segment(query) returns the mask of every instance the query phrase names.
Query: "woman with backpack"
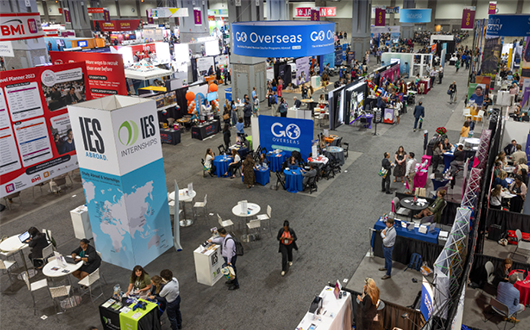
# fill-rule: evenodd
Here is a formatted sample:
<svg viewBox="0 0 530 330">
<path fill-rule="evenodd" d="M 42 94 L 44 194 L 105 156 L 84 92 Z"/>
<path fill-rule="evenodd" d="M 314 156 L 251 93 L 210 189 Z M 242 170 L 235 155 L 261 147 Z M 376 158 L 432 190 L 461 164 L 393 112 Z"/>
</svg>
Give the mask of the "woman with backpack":
<svg viewBox="0 0 530 330">
<path fill-rule="evenodd" d="M 280 113 L 281 117 L 285 117 L 287 116 L 288 104 L 282 96 L 278 110 Z"/>
<path fill-rule="evenodd" d="M 292 251 L 293 249 L 298 250 L 296 242 L 297 238 L 295 232 L 291 229 L 289 225 L 289 221 L 285 220 L 283 226 L 279 231 L 277 237 L 279 244 L 279 251 L 282 255 L 282 269 L 281 276 L 285 275 L 287 268 L 287 264 L 288 262 L 291 267 L 293 263 Z"/>
</svg>

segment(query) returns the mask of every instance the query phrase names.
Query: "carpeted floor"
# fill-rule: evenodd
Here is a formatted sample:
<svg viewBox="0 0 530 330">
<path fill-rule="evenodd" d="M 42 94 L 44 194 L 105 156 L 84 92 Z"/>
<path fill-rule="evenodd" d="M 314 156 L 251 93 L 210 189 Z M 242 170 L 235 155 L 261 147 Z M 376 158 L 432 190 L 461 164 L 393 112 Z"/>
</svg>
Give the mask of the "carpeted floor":
<svg viewBox="0 0 530 330">
<path fill-rule="evenodd" d="M 179 280 L 182 299 L 181 307 L 184 329 L 294 329 L 305 313 L 314 294 L 318 293 L 327 282 L 351 278 L 368 249 L 367 229 L 390 207 L 391 195 L 381 194 L 380 179 L 377 174 L 384 151 L 394 153 L 402 144 L 407 152 L 414 151 L 421 159 L 423 139 L 422 133 L 412 131 L 413 123 L 412 108 L 403 116 L 399 125 L 378 125 L 378 135 L 374 136 L 372 130 L 360 130 L 356 127 L 341 126 L 334 133 L 344 137 L 343 141 L 350 143 L 352 162 L 348 161 L 341 174 L 324 185 L 316 198 L 306 194 L 294 194 L 258 186 L 248 190 L 239 179 L 202 178 L 200 160 L 209 146 L 215 149 L 223 142 L 221 134 L 205 141 L 192 140 L 188 134 L 184 134 L 180 145 L 163 145 L 166 180 L 170 191 L 174 180 L 183 185 L 193 182 L 199 201 L 207 193 L 209 211 L 234 220 L 231 209 L 241 199 L 260 204 L 263 213 L 269 204 L 272 208 L 273 238 L 264 233 L 261 240 L 247 244 L 245 256 L 237 259 L 241 289 L 230 293 L 221 280 L 213 288 L 198 284 L 194 273 L 193 250 L 209 236 L 209 229 L 216 224 L 215 219 L 199 220 L 192 226 L 181 230 L 182 252 L 177 252 L 172 249 L 145 267 L 151 275 L 159 273 L 161 269 L 170 268 Z M 91 325 L 101 326 L 97 308 L 105 299 L 101 298 L 93 305 L 85 295 L 81 306 L 60 315 L 54 315 L 53 306 L 46 289 L 36 293 L 37 311 L 33 316 L 31 295 L 21 281 L 11 285 L 6 275 L 0 278 L 1 292 L 0 327 L 6 329 L 84 329 Z M 34 201 L 30 191 L 24 193 L 22 205 L 13 204 L 13 210 L 1 212 L 0 236 L 9 236 L 25 231 L 29 226 L 51 229 L 62 253 L 70 253 L 79 243 L 74 239 L 69 210 L 84 204 L 84 193 L 74 178 L 74 186 L 58 196 L 37 192 Z M 462 70 L 457 74 L 450 65 L 445 71 L 444 82 L 422 98 L 426 111 L 424 127 L 432 135 L 435 129 L 446 124 L 454 112 L 461 111 L 462 103 L 449 106 L 446 91 L 451 81 L 456 80 L 459 87 L 466 85 L 466 72 Z M 284 277 L 280 277 L 281 261 L 275 233 L 287 218 L 298 235 L 299 251 L 294 253 L 294 264 Z M 109 284 L 102 286 L 106 296 L 111 296 L 113 284 L 127 285 L 130 271 L 104 263 L 100 270 Z M 448 132 L 451 141 L 457 141 L 459 130 L 453 129 Z M 392 183 L 392 190 L 403 190 L 403 184 Z M 268 114 L 266 103 L 261 103 L 261 114 Z M 286 94 L 287 101 L 292 105 L 294 94 Z M 168 320 L 163 316 L 164 329 L 169 329 Z M 376 67 L 375 58 L 371 57 L 371 68 Z M 220 95 L 224 95 L 224 86 L 220 86 Z M 317 99 L 322 91 L 317 91 L 313 97 Z M 48 319 L 42 320 L 41 315 L 48 315 Z M 464 100 L 461 92 L 459 101 Z"/>
</svg>

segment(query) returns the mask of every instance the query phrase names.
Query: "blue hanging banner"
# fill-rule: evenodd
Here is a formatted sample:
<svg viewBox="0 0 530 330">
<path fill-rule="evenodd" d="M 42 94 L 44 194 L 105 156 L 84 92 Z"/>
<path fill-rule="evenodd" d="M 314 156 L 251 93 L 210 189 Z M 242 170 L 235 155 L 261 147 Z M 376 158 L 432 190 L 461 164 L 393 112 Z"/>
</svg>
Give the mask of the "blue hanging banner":
<svg viewBox="0 0 530 330">
<path fill-rule="evenodd" d="M 432 9 L 402 9 L 400 13 L 400 22 L 403 23 L 426 23 L 431 22 L 431 17 Z"/>
<path fill-rule="evenodd" d="M 342 60 L 342 51 L 340 48 L 339 50 L 335 50 L 335 60 L 334 58 L 335 67 L 337 67 L 341 66 Z"/>
<path fill-rule="evenodd" d="M 277 117 L 262 115 L 259 118 L 260 145 L 268 150 L 280 149 L 289 153 L 293 151 L 299 151 L 304 159 L 307 159 L 312 151 L 312 145 L 314 125 L 313 120 L 282 117 Z"/>
<path fill-rule="evenodd" d="M 487 23 L 486 36 L 502 36 L 515 37 L 530 36 L 530 15 L 516 15 L 497 14 L 493 15 L 489 15 Z"/>
<path fill-rule="evenodd" d="M 231 24 L 233 45 L 233 53 L 237 55 L 257 57 L 300 57 L 327 54 L 334 51 L 335 23 L 331 23 L 323 21 L 257 21 L 255 22 L 239 22 Z"/>
</svg>

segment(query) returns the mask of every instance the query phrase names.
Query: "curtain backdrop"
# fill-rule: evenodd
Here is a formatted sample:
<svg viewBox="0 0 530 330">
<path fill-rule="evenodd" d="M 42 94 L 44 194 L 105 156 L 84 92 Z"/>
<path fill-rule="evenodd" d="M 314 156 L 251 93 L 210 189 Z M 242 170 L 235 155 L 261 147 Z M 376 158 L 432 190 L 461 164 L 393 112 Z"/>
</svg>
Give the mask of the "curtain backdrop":
<svg viewBox="0 0 530 330">
<path fill-rule="evenodd" d="M 519 229 L 525 233 L 530 233 L 530 216 L 528 215 L 517 213 L 492 209 L 490 207 L 487 220 L 487 229 L 492 224 L 496 224 L 502 226 L 502 232 L 506 232 L 509 230 L 514 230 Z"/>
</svg>

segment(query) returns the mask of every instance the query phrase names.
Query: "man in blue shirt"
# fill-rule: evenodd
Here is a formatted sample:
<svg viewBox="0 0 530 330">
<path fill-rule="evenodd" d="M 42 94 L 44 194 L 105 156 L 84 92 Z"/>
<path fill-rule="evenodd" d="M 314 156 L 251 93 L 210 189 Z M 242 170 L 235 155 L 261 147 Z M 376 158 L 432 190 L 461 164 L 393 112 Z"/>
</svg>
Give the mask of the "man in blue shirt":
<svg viewBox="0 0 530 330">
<path fill-rule="evenodd" d="M 424 107 L 423 108 L 422 103 L 420 100 L 419 105 L 415 106 L 414 113 L 415 120 L 414 125 L 414 130 L 412 131 L 416 132 L 417 125 L 420 118 L 424 118 L 425 114 Z M 422 127 L 422 121 L 420 121 L 419 126 L 420 131 Z"/>
<path fill-rule="evenodd" d="M 482 107 L 483 105 L 484 100 L 483 89 L 481 86 L 477 86 L 474 93 L 471 96 L 469 100 L 470 102 L 474 102 L 477 106 L 478 107 Z"/>
<path fill-rule="evenodd" d="M 525 305 L 519 303 L 520 291 L 513 286 L 517 281 L 517 274 L 513 274 L 508 278 L 508 282 L 500 282 L 497 289 L 497 300 L 508 307 L 510 315 L 514 315 L 525 310 Z M 514 323 L 518 323 L 520 321 L 513 316 L 511 316 L 509 320 Z"/>
</svg>

